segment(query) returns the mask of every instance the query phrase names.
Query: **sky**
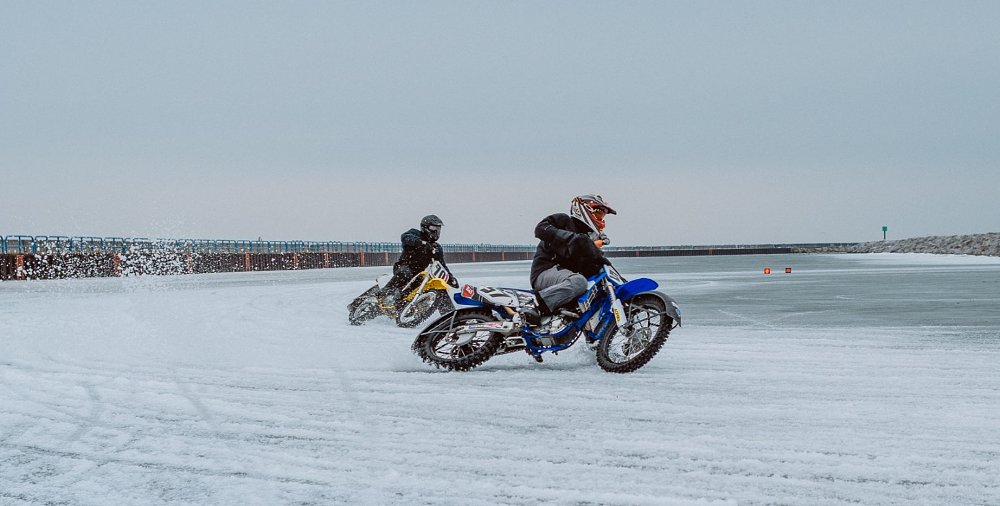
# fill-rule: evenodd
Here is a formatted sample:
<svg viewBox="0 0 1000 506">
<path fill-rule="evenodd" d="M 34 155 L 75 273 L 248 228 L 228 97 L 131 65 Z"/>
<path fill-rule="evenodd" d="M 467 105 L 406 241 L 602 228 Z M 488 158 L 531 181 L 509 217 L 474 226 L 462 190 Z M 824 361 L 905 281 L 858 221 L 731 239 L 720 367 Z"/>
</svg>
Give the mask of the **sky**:
<svg viewBox="0 0 1000 506">
<path fill-rule="evenodd" d="M 607 224 L 614 245 L 747 244 L 860 241 L 898 238 L 1000 231 L 995 195 L 1000 185 L 1000 35 L 1000 3 L 984 1 L 548 2 L 341 2 L 325 1 L 29 2 L 0 0 L 0 183 L 5 211 L 0 234 L 391 242 L 430 212 L 445 221 L 442 243 L 532 244 L 534 225 L 551 212 L 566 212 L 573 195 L 600 193 L 619 210 Z"/>
</svg>

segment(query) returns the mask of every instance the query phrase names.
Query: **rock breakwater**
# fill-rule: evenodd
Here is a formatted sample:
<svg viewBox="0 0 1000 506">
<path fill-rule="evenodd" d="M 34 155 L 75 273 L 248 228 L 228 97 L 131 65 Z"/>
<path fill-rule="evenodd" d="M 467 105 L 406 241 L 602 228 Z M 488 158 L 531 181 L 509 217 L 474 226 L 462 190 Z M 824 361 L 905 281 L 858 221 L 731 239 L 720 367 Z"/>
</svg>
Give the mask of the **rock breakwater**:
<svg viewBox="0 0 1000 506">
<path fill-rule="evenodd" d="M 831 253 L 916 253 L 953 254 L 987 256 L 1000 256 L 1000 233 L 986 233 L 982 234 L 947 236 L 932 236 L 890 241 L 876 241 L 843 246 L 812 248 L 803 248 L 798 252 Z"/>
</svg>

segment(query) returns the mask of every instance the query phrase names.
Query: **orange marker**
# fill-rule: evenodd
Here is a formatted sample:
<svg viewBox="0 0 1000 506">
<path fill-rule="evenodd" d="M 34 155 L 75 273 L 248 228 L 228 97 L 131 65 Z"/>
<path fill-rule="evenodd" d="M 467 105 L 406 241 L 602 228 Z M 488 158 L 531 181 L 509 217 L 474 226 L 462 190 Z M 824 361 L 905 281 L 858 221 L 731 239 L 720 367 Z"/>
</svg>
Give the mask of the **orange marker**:
<svg viewBox="0 0 1000 506">
<path fill-rule="evenodd" d="M 770 274 L 771 272 L 771 268 L 769 267 L 765 267 L 763 271 L 764 274 Z"/>
</svg>

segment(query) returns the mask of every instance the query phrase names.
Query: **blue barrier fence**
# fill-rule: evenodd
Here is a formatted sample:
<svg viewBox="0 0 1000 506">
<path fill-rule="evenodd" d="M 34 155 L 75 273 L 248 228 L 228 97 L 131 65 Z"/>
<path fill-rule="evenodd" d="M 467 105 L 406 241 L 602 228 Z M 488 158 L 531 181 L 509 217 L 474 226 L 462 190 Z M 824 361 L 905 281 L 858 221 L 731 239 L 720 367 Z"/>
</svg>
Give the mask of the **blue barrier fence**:
<svg viewBox="0 0 1000 506">
<path fill-rule="evenodd" d="M 74 236 L 46 236 L 10 235 L 0 237 L 0 254 L 55 254 L 78 253 L 126 253 L 132 251 L 156 251 L 165 250 L 181 253 L 262 253 L 271 254 L 294 253 L 401 253 L 401 244 L 397 242 L 352 242 L 330 241 L 324 242 L 202 239 L 176 239 Z M 646 246 L 607 246 L 604 251 L 660 251 L 706 249 L 757 249 L 794 247 L 799 248 L 814 248 L 848 246 L 856 243 L 802 243 L 798 244 L 738 244 L 716 245 Z M 447 253 L 533 252 L 536 245 L 460 244 L 442 244 L 443 250 Z"/>
<path fill-rule="evenodd" d="M 391 266 L 399 257 L 401 245 L 395 242 L 337 242 L 165 239 L 109 237 L 0 235 L 0 280 L 42 279 L 225 272 L 315 269 L 319 268 Z M 663 256 L 784 254 L 809 251 L 826 247 L 851 246 L 856 243 L 811 243 L 791 245 L 787 244 L 745 245 L 605 247 L 604 251 L 610 257 L 646 257 Z M 445 244 L 443 247 L 448 263 L 512 261 L 530 260 L 534 254 L 535 245 Z"/>
</svg>

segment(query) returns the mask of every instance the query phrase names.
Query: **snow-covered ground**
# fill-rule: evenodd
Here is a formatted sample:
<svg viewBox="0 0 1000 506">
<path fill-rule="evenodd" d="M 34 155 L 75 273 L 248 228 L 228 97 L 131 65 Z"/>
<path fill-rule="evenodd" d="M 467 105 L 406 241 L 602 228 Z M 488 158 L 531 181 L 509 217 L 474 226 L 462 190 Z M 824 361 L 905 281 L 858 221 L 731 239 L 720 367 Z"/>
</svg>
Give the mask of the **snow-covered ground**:
<svg viewBox="0 0 1000 506">
<path fill-rule="evenodd" d="M 922 255 L 799 255 L 622 259 L 615 262 L 626 276 L 652 276 L 681 304 L 685 320 L 651 364 L 628 376 L 603 373 L 581 346 L 537 364 L 523 353 L 498 357 L 469 373 L 442 373 L 420 362 L 408 349 L 416 330 L 398 329 L 382 318 L 360 328 L 347 325 L 345 305 L 386 268 L 0 283 L 0 504 L 446 504 L 457 505 L 528 504 L 1000 504 L 1000 260 Z M 525 287 L 528 262 L 453 265 L 463 283 Z"/>
</svg>

